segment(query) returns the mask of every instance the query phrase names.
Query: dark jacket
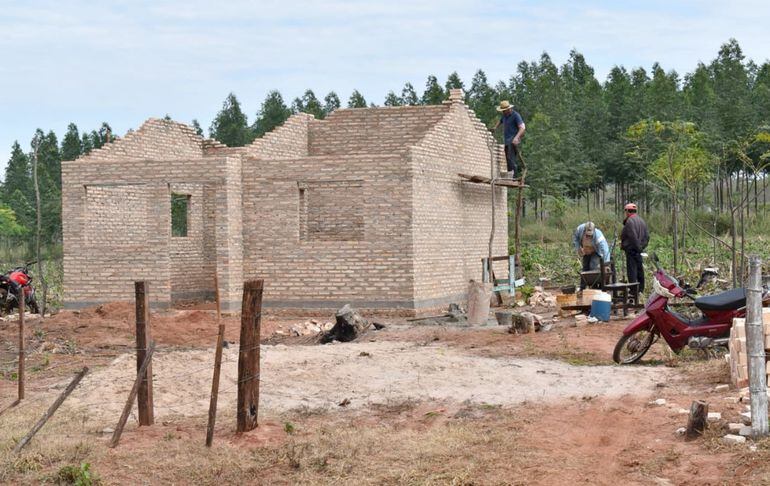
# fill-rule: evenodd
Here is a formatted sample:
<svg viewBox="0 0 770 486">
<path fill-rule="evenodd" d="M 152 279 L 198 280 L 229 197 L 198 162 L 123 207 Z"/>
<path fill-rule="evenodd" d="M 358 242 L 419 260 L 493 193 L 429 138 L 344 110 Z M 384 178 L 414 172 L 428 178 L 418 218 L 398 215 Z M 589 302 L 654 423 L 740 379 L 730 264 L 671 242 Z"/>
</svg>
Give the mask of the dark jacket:
<svg viewBox="0 0 770 486">
<path fill-rule="evenodd" d="M 645 250 L 649 241 L 649 235 L 646 223 L 639 216 L 634 214 L 629 216 L 624 222 L 624 226 L 621 235 L 621 249 L 627 252 L 630 251 L 641 252 Z"/>
</svg>

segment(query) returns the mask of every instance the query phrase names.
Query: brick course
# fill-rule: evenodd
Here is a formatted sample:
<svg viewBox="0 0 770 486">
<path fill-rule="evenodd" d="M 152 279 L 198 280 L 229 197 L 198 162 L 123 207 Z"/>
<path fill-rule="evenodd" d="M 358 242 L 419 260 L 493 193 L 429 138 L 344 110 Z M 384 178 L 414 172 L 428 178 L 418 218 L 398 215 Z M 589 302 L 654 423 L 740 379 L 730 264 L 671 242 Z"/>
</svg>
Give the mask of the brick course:
<svg viewBox="0 0 770 486">
<path fill-rule="evenodd" d="M 265 278 L 265 306 L 288 309 L 333 309 L 348 301 L 361 308 L 412 312 L 440 306 L 463 297 L 469 278 L 481 278 L 480 258 L 486 255 L 491 221 L 490 186 L 460 182 L 457 172 L 489 175 L 491 163 L 503 168 L 502 152 L 474 114 L 459 99 L 437 106 L 373 108 L 338 110 L 322 121 L 305 114 L 293 115 L 284 125 L 244 148 L 228 148 L 216 141 L 202 139 L 189 127 L 169 120 L 150 119 L 136 131 L 62 167 L 63 188 L 65 301 L 71 307 L 132 298 L 133 280 L 149 280 L 152 303 L 165 306 L 178 299 L 211 296 L 216 272 L 224 309 L 238 310 L 243 279 Z M 190 194 L 187 237 L 171 237 L 170 194 Z M 506 190 L 498 188 L 495 254 L 507 253 Z"/>
</svg>

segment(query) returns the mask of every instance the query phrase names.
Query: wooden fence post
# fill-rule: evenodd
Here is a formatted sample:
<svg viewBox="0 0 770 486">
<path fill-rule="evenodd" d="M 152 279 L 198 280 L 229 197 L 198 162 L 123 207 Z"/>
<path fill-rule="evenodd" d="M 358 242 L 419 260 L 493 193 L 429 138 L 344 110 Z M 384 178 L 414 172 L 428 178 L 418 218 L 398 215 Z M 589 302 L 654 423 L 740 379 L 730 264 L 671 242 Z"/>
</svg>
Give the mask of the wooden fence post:
<svg viewBox="0 0 770 486">
<path fill-rule="evenodd" d="M 17 378 L 18 378 L 18 400 L 24 399 L 25 395 L 25 335 L 25 299 L 24 290 L 22 286 L 18 298 L 19 324 L 19 358 Z"/>
<path fill-rule="evenodd" d="M 141 281 L 135 283 L 136 323 L 136 342 L 137 372 L 141 369 L 147 355 L 148 344 L 151 340 L 150 329 L 149 292 L 147 282 Z M 152 425 L 154 421 L 153 388 L 152 377 L 152 364 L 150 360 L 147 366 L 138 391 L 139 425 Z"/>
<path fill-rule="evenodd" d="M 214 431 L 216 418 L 217 402 L 219 386 L 222 357 L 225 325 L 220 323 L 217 341 L 215 355 L 214 372 L 212 382 L 212 386 L 208 421 L 206 441 L 206 447 L 212 447 Z"/>
<path fill-rule="evenodd" d="M 243 290 L 239 359 L 238 364 L 237 424 L 237 433 L 250 431 L 257 427 L 259 396 L 259 364 L 260 352 L 259 348 L 263 283 L 263 279 L 244 282 Z"/>
<path fill-rule="evenodd" d="M 118 423 L 113 433 L 109 446 L 111 448 L 115 448 L 118 444 L 127 420 L 133 406 L 134 401 L 136 398 L 144 374 L 151 361 L 155 346 L 154 342 L 151 342 L 148 347 L 145 359 L 138 371 L 137 375 Z"/>
<path fill-rule="evenodd" d="M 768 405 L 765 356 L 765 340 L 762 309 L 761 261 L 758 256 L 754 255 L 749 258 L 749 275 L 747 288 L 746 319 L 746 337 L 748 360 L 748 372 L 750 395 L 752 426 L 752 433 L 754 437 L 768 435 Z"/>
<path fill-rule="evenodd" d="M 66 388 L 33 427 L 27 435 L 18 443 L 14 449 L 14 453 L 18 453 L 46 423 L 64 401 L 71 393 L 79 383 L 88 371 L 88 367 L 84 367 L 73 379 Z"/>
</svg>

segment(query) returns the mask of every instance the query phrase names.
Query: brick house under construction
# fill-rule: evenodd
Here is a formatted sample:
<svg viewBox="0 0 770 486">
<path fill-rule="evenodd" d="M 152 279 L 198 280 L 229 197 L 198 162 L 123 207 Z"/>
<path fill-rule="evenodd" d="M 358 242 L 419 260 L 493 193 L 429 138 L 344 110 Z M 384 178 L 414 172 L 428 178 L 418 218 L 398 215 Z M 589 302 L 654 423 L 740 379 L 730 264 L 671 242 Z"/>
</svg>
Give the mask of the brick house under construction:
<svg viewBox="0 0 770 486">
<path fill-rule="evenodd" d="M 339 109 L 322 121 L 305 114 L 294 115 L 280 127 L 246 147 L 230 148 L 213 140 L 201 138 L 187 125 L 160 119 L 149 119 L 139 129 L 76 160 L 62 163 L 65 304 L 74 308 L 133 298 L 133 281 L 149 280 L 151 303 L 165 307 L 178 300 L 212 298 L 217 277 L 223 310 L 239 310 L 243 280 L 265 278 L 264 307 L 282 309 L 336 309 L 347 302 L 361 309 L 416 312 L 463 300 L 469 279 L 481 279 L 481 258 L 487 255 L 492 211 L 490 185 L 465 183 L 457 173 L 489 175 L 491 135 L 462 100 L 462 91 L 454 90 L 444 105 L 349 109 Z M 507 189 L 497 188 L 495 254 L 507 254 Z M 501 146 L 493 145 L 497 169 L 505 169 Z"/>
</svg>

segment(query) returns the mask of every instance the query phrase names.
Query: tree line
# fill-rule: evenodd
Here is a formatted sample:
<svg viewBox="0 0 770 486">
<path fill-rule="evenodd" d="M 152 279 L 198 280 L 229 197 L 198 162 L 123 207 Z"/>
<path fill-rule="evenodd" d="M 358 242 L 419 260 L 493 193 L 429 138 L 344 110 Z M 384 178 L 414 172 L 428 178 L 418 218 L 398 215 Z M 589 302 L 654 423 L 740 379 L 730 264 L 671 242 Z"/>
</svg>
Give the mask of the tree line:
<svg viewBox="0 0 770 486">
<path fill-rule="evenodd" d="M 692 72 L 682 75 L 655 62 L 650 69 L 615 66 L 601 82 L 582 54 L 573 50 L 564 64 L 558 67 L 546 52 L 534 61 L 522 61 L 508 79 L 493 82 L 479 69 L 468 84 L 452 72 L 442 85 L 435 75 L 428 76 L 421 94 L 407 81 L 400 90 L 390 91 L 384 97 L 384 106 L 441 104 L 451 88 L 463 88 L 466 102 L 488 127 L 493 127 L 499 116 L 495 109 L 501 99 L 510 100 L 528 123 L 522 148 L 529 171 L 526 197 L 529 217 L 547 217 L 574 200 L 591 207 L 622 207 L 622 202 L 634 200 L 646 210 L 657 207 L 701 208 L 708 204 L 715 210 L 741 215 L 757 207 L 758 198 L 740 198 L 752 187 L 757 195 L 757 184 L 766 185 L 767 140 L 762 137 L 770 123 L 770 63 L 757 64 L 746 59 L 737 41 L 732 39 L 722 45 L 712 62 L 698 64 Z M 111 136 L 110 124 L 105 123 L 97 130 L 80 133 L 76 124 L 70 124 L 60 144 L 54 131 L 37 130 L 29 150 L 15 142 L 0 190 L 0 234 L 30 242 L 36 218 L 32 182 L 32 164 L 37 159 L 41 201 L 43 243 L 55 243 L 61 241 L 61 161 L 75 158 L 107 143 Z M 208 135 L 230 146 L 243 146 L 279 126 L 293 113 L 306 112 L 321 120 L 344 104 L 334 90 L 320 99 L 310 88 L 287 104 L 279 90 L 268 92 L 251 123 L 234 93 L 229 94 L 209 127 Z M 356 89 L 344 105 L 350 108 L 374 106 Z M 197 119 L 191 123 L 200 135 L 205 134 Z"/>
</svg>

